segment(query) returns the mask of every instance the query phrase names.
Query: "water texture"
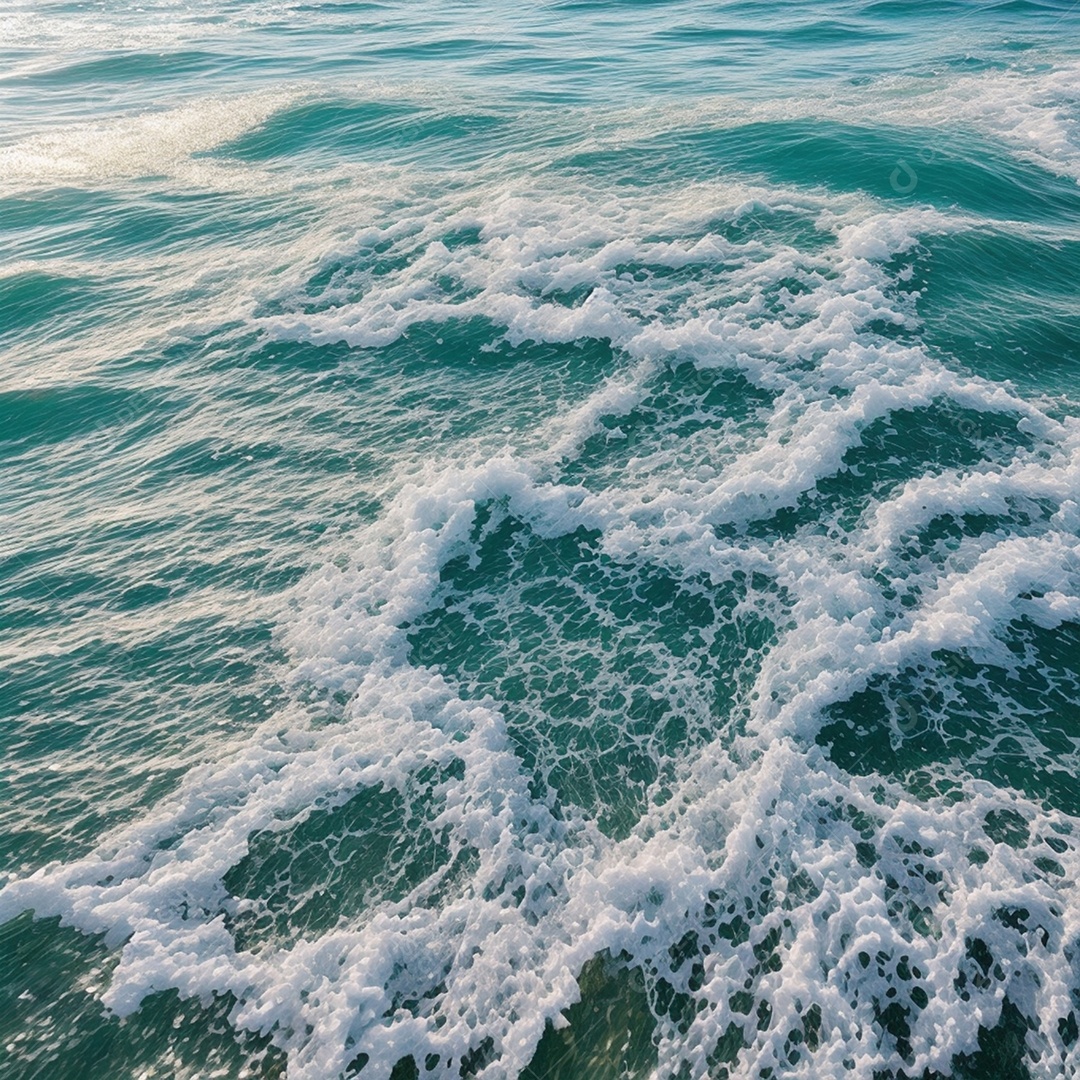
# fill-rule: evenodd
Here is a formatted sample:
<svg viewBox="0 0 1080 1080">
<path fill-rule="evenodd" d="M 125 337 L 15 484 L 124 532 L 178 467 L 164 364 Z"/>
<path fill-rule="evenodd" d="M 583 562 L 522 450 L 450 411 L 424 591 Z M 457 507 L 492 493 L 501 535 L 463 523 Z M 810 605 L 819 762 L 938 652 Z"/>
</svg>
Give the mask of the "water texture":
<svg viewBox="0 0 1080 1080">
<path fill-rule="evenodd" d="M 0 4 L 0 741 L 0 1074 L 13 1080 L 178 1078 L 589 1080 L 744 1078 L 1051 1080 L 1080 1076 L 1080 13 L 1073 0 L 980 3 L 951 0 L 522 0 L 518 3 L 4 2 Z"/>
</svg>

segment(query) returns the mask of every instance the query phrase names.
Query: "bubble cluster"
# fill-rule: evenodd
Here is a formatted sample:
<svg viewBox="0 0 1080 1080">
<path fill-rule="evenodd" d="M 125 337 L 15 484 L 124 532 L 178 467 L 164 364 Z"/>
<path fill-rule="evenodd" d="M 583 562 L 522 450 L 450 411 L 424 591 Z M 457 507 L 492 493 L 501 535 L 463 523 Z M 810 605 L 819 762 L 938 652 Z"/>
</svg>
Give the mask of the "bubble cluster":
<svg viewBox="0 0 1080 1080">
<path fill-rule="evenodd" d="M 335 249 L 300 287 L 265 302 L 251 322 L 272 339 L 354 349 L 358 365 L 428 334 L 437 350 L 469 327 L 476 360 L 556 345 L 568 370 L 580 356 L 591 377 L 555 410 L 524 413 L 512 438 L 479 427 L 438 461 L 404 462 L 380 513 L 350 539 L 350 553 L 301 581 L 283 641 L 292 658 L 291 701 L 231 756 L 194 769 L 157 810 L 109 835 L 88 857 L 48 865 L 0 890 L 0 918 L 31 910 L 102 938 L 119 955 L 100 997 L 117 1016 L 132 1016 L 154 995 L 227 1002 L 230 1023 L 285 1053 L 291 1080 L 342 1075 L 517 1078 L 574 1054 L 664 1076 L 940 1075 L 976 1059 L 988 1032 L 1007 1042 L 1037 1077 L 1076 1069 L 1080 923 L 1075 794 L 1065 777 L 1076 775 L 1074 626 L 1080 613 L 1080 425 L 1067 409 L 1056 414 L 935 354 L 919 337 L 918 304 L 906 270 L 931 236 L 1011 226 L 923 208 L 891 212 L 869 202 L 718 184 L 637 193 L 588 183 L 560 198 L 521 184 L 476 185 Z M 1046 788 L 1028 791 L 1007 767 L 1009 753 L 1033 759 Z"/>
</svg>

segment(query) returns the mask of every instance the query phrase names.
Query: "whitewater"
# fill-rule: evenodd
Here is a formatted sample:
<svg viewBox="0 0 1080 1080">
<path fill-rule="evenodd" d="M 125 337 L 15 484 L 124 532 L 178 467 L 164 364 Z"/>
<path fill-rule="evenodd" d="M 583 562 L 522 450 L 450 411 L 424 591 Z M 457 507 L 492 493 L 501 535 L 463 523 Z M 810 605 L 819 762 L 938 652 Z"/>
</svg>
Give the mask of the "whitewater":
<svg viewBox="0 0 1080 1080">
<path fill-rule="evenodd" d="M 6 1078 L 574 1078 L 1067 1078 L 1080 1073 L 1080 9 L 1061 2 L 529 3 L 17 3 L 0 3 L 0 453 L 3 459 L 0 615 L 0 1070 Z"/>
</svg>

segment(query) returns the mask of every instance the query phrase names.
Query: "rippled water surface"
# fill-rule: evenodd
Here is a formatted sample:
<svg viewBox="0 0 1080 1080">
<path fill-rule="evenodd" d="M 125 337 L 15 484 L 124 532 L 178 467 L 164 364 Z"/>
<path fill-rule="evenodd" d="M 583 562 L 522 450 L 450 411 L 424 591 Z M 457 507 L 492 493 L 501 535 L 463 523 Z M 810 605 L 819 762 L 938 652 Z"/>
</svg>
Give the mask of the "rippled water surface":
<svg viewBox="0 0 1080 1080">
<path fill-rule="evenodd" d="M 526 0 L 519 3 L 0 2 L 0 778 L 0 1072 L 4 1077 L 581 1080 L 1069 1078 L 1080 1072 L 1080 6 L 1061 2 Z"/>
</svg>

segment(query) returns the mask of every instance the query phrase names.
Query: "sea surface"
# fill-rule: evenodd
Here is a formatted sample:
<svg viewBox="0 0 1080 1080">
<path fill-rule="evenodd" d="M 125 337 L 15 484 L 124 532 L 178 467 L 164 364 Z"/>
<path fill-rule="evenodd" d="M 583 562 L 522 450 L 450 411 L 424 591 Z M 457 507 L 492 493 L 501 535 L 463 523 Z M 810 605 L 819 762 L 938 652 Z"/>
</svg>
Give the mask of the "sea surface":
<svg viewBox="0 0 1080 1080">
<path fill-rule="evenodd" d="M 429 1080 L 782 1080 L 1055 1080 L 1080 1076 L 1080 11 L 1076 0 L 578 0 L 321 2 L 0 0 L 0 1068 L 3 1080 Z"/>
</svg>

